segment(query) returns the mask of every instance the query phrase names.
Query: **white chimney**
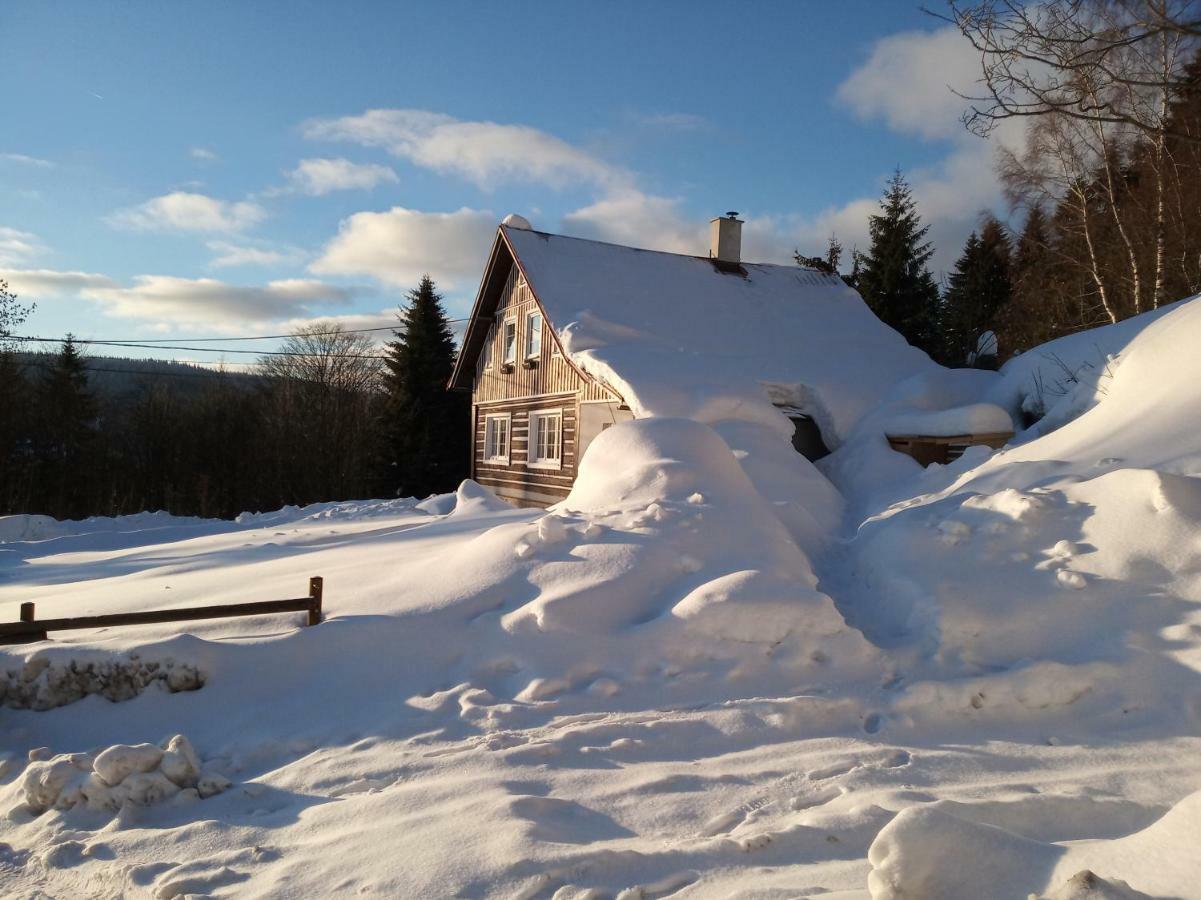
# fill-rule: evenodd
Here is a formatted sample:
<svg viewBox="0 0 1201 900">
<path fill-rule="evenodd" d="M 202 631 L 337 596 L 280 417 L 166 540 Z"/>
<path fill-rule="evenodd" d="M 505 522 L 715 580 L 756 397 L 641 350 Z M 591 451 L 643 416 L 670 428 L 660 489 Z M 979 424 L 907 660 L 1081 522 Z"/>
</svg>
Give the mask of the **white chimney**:
<svg viewBox="0 0 1201 900">
<path fill-rule="evenodd" d="M 709 256 L 719 261 L 734 264 L 740 264 L 741 246 L 741 228 L 743 221 L 737 218 L 737 211 L 730 211 L 723 217 L 711 219 L 711 239 Z"/>
</svg>

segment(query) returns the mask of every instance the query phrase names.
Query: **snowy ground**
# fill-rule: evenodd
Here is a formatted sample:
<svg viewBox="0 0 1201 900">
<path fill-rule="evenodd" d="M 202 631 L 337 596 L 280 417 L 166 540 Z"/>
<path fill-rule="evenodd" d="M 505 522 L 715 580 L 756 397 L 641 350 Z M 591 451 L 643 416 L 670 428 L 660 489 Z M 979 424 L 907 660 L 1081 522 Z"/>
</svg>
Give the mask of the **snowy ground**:
<svg viewBox="0 0 1201 900">
<path fill-rule="evenodd" d="M 299 615 L 175 625 L 57 635 L 51 643 L 0 649 L 0 870 L 4 895 L 71 897 L 209 896 L 794 897 L 943 899 L 1201 897 L 1201 433 L 1200 304 L 1193 302 L 1114 342 L 1104 374 L 1065 387 L 1059 429 L 993 455 L 974 450 L 952 466 L 924 471 L 888 452 L 871 419 L 822 467 L 841 491 L 754 422 L 657 420 L 609 428 L 591 448 L 576 493 L 555 513 L 509 509 L 468 483 L 456 499 L 328 504 L 219 522 L 150 515 L 76 523 L 0 518 L 0 620 L 15 620 L 20 601 L 36 600 L 39 617 L 300 596 L 311 574 L 325 576 L 327 622 L 302 629 Z M 995 402 L 1016 413 L 1030 399 L 1012 372 L 901 388 L 877 422 L 956 404 Z M 115 703 L 98 694 L 119 689 L 138 696 Z"/>
</svg>

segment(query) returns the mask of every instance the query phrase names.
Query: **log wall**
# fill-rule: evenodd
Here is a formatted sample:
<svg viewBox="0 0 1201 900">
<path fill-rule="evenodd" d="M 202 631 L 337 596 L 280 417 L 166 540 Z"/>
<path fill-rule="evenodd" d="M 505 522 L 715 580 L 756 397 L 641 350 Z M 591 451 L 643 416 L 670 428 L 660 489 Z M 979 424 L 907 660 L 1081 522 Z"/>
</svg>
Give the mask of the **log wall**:
<svg viewBox="0 0 1201 900">
<path fill-rule="evenodd" d="M 511 269 L 485 342 L 486 349 L 477 357 L 473 394 L 473 477 L 501 497 L 519 505 L 549 505 L 566 497 L 576 476 L 579 440 L 580 402 L 586 400 L 607 400 L 614 404 L 621 402 L 615 393 L 577 371 L 557 349 L 551 324 L 543 318 L 539 355 L 532 366 L 525 366 L 527 316 L 540 308 L 516 265 Z M 529 445 L 529 414 L 531 410 L 560 410 L 562 414 L 562 456 L 560 469 L 531 468 L 527 465 Z M 508 466 L 485 462 L 485 415 L 504 412 L 511 415 L 510 453 Z M 509 319 L 517 321 L 516 361 L 508 372 L 503 366 L 503 325 Z"/>
</svg>

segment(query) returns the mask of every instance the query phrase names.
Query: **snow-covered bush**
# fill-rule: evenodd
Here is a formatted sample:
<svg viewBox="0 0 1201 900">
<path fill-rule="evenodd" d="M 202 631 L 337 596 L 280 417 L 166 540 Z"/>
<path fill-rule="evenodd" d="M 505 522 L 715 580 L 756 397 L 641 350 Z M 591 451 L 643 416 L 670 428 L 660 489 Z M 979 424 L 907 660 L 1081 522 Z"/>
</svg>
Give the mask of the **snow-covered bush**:
<svg viewBox="0 0 1201 900">
<path fill-rule="evenodd" d="M 21 668 L 0 672 L 0 705 L 18 709 L 45 710 L 69 704 L 94 694 L 115 702 L 131 699 L 152 685 L 174 692 L 197 690 L 203 686 L 206 678 L 196 665 L 172 660 L 144 660 L 136 652 L 121 656 L 57 661 L 43 655 L 34 655 L 25 660 Z"/>
</svg>

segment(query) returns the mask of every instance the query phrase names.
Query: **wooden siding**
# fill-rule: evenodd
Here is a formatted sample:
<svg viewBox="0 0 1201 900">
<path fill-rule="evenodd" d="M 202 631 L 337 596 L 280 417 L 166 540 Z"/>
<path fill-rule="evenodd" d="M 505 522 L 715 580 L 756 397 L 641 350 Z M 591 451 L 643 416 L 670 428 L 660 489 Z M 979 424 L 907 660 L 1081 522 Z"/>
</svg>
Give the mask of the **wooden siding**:
<svg viewBox="0 0 1201 900">
<path fill-rule="evenodd" d="M 474 478 L 504 499 L 523 505 L 548 505 L 567 496 L 576 475 L 576 452 L 578 433 L 578 407 L 575 393 L 568 393 L 550 397 L 530 398 L 496 403 L 474 407 Z M 527 464 L 529 445 L 529 415 L 531 410 L 559 410 L 562 414 L 561 468 L 557 469 L 529 468 Z M 484 462 L 485 415 L 507 412 L 511 417 L 509 462 L 507 466 Z"/>
<path fill-rule="evenodd" d="M 478 404 L 551 394 L 579 393 L 583 399 L 608 399 L 616 396 L 602 385 L 581 376 L 562 355 L 556 352 L 555 340 L 550 323 L 543 317 L 539 356 L 532 368 L 525 368 L 526 319 L 529 314 L 539 310 L 535 298 L 515 265 L 510 271 L 485 342 L 485 347 L 477 359 L 472 401 Z M 510 373 L 502 370 L 503 349 L 501 345 L 503 323 L 510 318 L 517 322 L 517 359 Z"/>
<path fill-rule="evenodd" d="M 551 324 L 543 318 L 539 354 L 533 367 L 524 366 L 528 315 L 541 311 L 534 296 L 515 265 L 510 270 L 485 341 L 485 348 L 477 358 L 473 392 L 473 477 L 506 500 L 521 505 L 548 505 L 566 497 L 575 478 L 579 436 L 579 405 L 582 400 L 604 400 L 620 402 L 615 393 L 577 371 L 558 350 Z M 559 470 L 528 467 L 529 412 L 544 409 L 562 410 L 562 458 Z M 485 414 L 510 413 L 511 423 L 509 465 L 484 462 Z M 510 372 L 503 371 L 502 329 L 506 320 L 516 320 L 517 359 Z"/>
</svg>

